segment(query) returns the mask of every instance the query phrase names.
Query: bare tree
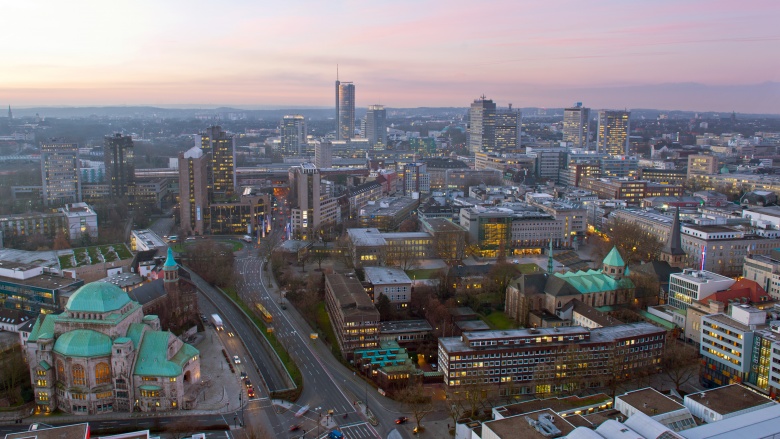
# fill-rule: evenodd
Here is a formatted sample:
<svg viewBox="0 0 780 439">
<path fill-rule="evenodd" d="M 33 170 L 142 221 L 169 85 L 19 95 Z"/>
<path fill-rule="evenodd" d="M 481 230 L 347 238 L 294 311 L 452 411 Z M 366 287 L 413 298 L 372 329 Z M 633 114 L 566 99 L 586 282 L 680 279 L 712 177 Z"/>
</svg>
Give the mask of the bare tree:
<svg viewBox="0 0 780 439">
<path fill-rule="evenodd" d="M 387 253 L 385 259 L 385 266 L 395 266 L 400 268 L 405 271 L 411 270 L 415 268 L 419 265 L 418 255 L 413 246 L 392 246 L 392 248 L 387 249 Z"/>
<path fill-rule="evenodd" d="M 433 407 L 432 398 L 424 393 L 424 388 L 420 383 L 416 382 L 404 388 L 399 393 L 399 400 L 404 403 L 405 406 L 415 419 L 416 426 L 420 428 L 422 419 L 433 411 Z"/>
<path fill-rule="evenodd" d="M 656 260 L 659 257 L 663 244 L 658 238 L 635 223 L 625 220 L 613 217 L 609 221 L 606 227 L 609 240 L 609 244 L 616 246 L 627 263 Z"/>
<path fill-rule="evenodd" d="M 472 419 L 478 416 L 480 411 L 488 401 L 489 384 L 486 383 L 485 378 L 478 374 L 477 376 L 465 379 L 465 384 L 460 387 L 460 391 L 462 395 L 461 399 L 465 413 L 467 413 Z"/>
<path fill-rule="evenodd" d="M 667 341 L 661 363 L 664 375 L 668 377 L 675 386 L 675 390 L 679 391 L 680 387 L 698 375 L 698 367 L 696 367 L 698 359 L 697 352 L 693 348 L 675 340 Z"/>
</svg>

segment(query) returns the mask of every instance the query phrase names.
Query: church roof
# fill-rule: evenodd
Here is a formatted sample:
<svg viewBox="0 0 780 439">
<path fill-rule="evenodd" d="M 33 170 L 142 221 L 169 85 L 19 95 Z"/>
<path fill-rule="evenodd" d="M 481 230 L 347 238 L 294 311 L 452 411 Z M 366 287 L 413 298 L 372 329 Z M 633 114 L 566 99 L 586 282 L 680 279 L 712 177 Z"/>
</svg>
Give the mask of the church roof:
<svg viewBox="0 0 780 439">
<path fill-rule="evenodd" d="M 61 334 L 57 339 L 54 346 L 54 351 L 64 356 L 79 357 L 94 357 L 107 356 L 111 354 L 112 342 L 109 336 L 92 330 L 82 329 L 77 329 Z"/>
<path fill-rule="evenodd" d="M 169 331 L 146 331 L 141 340 L 141 346 L 138 352 L 138 359 L 136 363 L 134 374 L 141 376 L 176 377 L 182 374 L 184 365 L 193 357 L 199 355 L 199 351 L 192 346 L 185 343 L 174 356 L 169 359 L 167 357 L 169 343 L 169 339 L 174 336 Z"/>
<path fill-rule="evenodd" d="M 172 248 L 169 247 L 167 251 L 167 256 L 166 260 L 164 264 L 164 267 L 168 268 L 173 267 L 177 267 L 178 265 L 175 260 Z"/>
<path fill-rule="evenodd" d="M 615 245 L 602 262 L 604 265 L 615 266 L 621 267 L 625 265 L 625 263 L 618 250 Z"/>
<path fill-rule="evenodd" d="M 53 314 L 49 314 L 45 315 L 39 315 L 27 340 L 29 342 L 35 342 L 39 339 L 53 338 L 55 322 L 57 316 Z"/>
<path fill-rule="evenodd" d="M 679 215 L 679 206 L 676 210 L 670 233 L 662 249 L 662 253 L 673 255 L 686 255 L 685 251 L 682 248 Z"/>
<path fill-rule="evenodd" d="M 620 289 L 633 288 L 634 286 L 630 279 L 626 278 L 619 279 L 615 279 L 599 271 L 592 270 L 582 271 L 560 273 L 556 273 L 552 276 L 563 280 L 578 292 L 583 294 L 588 293 L 603 292 L 612 291 Z M 564 294 L 554 294 L 558 296 Z"/>
<path fill-rule="evenodd" d="M 166 295 L 164 283 L 163 279 L 157 279 L 155 280 L 141 285 L 128 292 L 128 295 L 135 301 L 142 305 L 146 305 L 154 300 Z"/>
<path fill-rule="evenodd" d="M 127 293 L 118 287 L 112 284 L 104 282 L 93 282 L 80 287 L 69 299 L 65 308 L 69 311 L 105 313 L 118 310 L 131 301 Z"/>
</svg>

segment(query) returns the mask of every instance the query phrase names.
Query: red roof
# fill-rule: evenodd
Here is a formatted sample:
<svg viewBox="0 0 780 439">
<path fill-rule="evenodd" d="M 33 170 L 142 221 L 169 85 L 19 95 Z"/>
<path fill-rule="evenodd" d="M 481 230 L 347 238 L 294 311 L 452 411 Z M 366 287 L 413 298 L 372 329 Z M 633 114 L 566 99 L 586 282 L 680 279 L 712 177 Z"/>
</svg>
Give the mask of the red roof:
<svg viewBox="0 0 780 439">
<path fill-rule="evenodd" d="M 746 297 L 750 302 L 755 303 L 764 302 L 765 300 L 761 298 L 769 295 L 757 282 L 746 279 L 741 279 L 733 284 L 729 289 L 717 292 L 702 300 L 703 303 L 708 304 L 710 300 L 714 300 L 726 303 L 730 299 L 734 299 Z"/>
</svg>

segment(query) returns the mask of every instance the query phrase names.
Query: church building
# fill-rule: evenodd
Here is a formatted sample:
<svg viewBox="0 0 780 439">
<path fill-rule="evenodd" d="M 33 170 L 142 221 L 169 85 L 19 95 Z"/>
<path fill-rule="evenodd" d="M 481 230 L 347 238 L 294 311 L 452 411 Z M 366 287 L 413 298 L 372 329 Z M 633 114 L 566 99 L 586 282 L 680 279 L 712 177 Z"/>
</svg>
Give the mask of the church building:
<svg viewBox="0 0 780 439">
<path fill-rule="evenodd" d="M 159 317 L 155 315 L 144 315 L 140 304 L 130 298 L 126 292 L 114 285 L 102 282 L 93 282 L 78 289 L 69 299 L 63 313 L 39 316 L 27 340 L 26 348 L 37 412 L 49 413 L 57 409 L 70 414 L 96 414 L 108 412 L 159 411 L 182 409 L 186 405 L 185 394 L 190 387 L 200 381 L 200 353 L 196 348 L 183 342 L 169 331 L 162 331 Z"/>
</svg>

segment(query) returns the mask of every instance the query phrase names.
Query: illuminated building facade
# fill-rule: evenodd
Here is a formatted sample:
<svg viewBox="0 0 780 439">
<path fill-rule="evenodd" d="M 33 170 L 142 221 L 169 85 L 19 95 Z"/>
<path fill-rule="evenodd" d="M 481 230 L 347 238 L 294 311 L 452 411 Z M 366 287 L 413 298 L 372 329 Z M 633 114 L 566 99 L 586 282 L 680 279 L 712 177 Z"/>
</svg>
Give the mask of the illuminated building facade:
<svg viewBox="0 0 780 439">
<path fill-rule="evenodd" d="M 588 149 L 589 143 L 590 121 L 590 109 L 582 106 L 581 102 L 574 107 L 564 109 L 563 128 L 563 141 L 570 147 L 575 148 Z"/>
<path fill-rule="evenodd" d="M 205 132 L 196 137 L 196 146 L 200 145 L 204 154 L 210 158 L 208 166 L 208 182 L 209 200 L 210 202 L 227 200 L 234 195 L 236 186 L 235 159 L 235 144 L 234 137 L 223 131 L 220 126 L 213 126 L 208 128 Z"/>
<path fill-rule="evenodd" d="M 701 175 L 707 175 L 716 174 L 718 162 L 717 157 L 710 155 L 700 155 L 697 154 L 693 155 L 689 155 L 688 157 L 687 178 L 690 178 Z"/>
<path fill-rule="evenodd" d="M 301 115 L 284 115 L 280 125 L 280 151 L 283 156 L 298 156 L 304 153 L 307 137 L 307 130 L 305 117 Z"/>
<path fill-rule="evenodd" d="M 325 302 L 340 350 L 345 357 L 350 358 L 355 349 L 368 348 L 376 348 L 379 344 L 379 332 L 378 327 L 380 319 L 379 313 L 359 280 L 336 274 L 325 275 Z"/>
<path fill-rule="evenodd" d="M 499 151 L 512 151 L 518 149 L 520 145 L 522 123 L 521 120 L 521 113 L 518 109 L 513 109 L 510 103 L 508 108 L 497 108 L 496 110 L 494 134 L 495 132 L 495 141 L 494 150 Z"/>
<path fill-rule="evenodd" d="M 291 226 L 293 232 L 305 238 L 309 238 L 320 225 L 326 223 L 335 224 L 340 221 L 340 211 L 337 200 L 329 196 L 324 187 L 319 170 L 314 164 L 306 163 L 296 167 L 292 167 L 292 177 L 291 181 L 294 200 L 294 204 L 291 210 Z"/>
<path fill-rule="evenodd" d="M 349 140 L 354 137 L 355 129 L 355 85 L 351 82 L 341 82 L 337 79 L 335 84 L 336 92 L 336 140 Z"/>
<path fill-rule="evenodd" d="M 482 97 L 477 99 L 472 103 L 469 111 L 468 144 L 470 153 L 486 152 L 490 152 L 494 151 L 495 143 L 495 127 L 496 105 L 493 101 Z"/>
<path fill-rule="evenodd" d="M 41 146 L 41 168 L 43 203 L 47 206 L 57 206 L 69 203 L 76 203 L 82 200 L 78 145 L 74 143 L 44 142 Z"/>
<path fill-rule="evenodd" d="M 626 155 L 628 152 L 628 144 L 630 128 L 630 111 L 599 110 L 598 115 L 597 146 L 597 151 L 606 153 L 612 155 Z"/>
</svg>

